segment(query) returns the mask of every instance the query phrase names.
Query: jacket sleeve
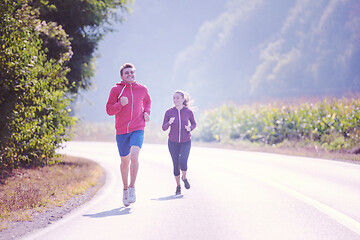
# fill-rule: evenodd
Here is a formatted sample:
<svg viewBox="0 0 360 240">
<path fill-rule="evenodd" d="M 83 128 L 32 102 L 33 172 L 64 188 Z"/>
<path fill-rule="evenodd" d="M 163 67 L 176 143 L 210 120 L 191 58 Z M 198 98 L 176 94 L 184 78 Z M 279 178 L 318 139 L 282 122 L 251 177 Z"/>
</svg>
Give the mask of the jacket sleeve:
<svg viewBox="0 0 360 240">
<path fill-rule="evenodd" d="M 111 115 L 116 115 L 122 108 L 122 104 L 121 106 L 120 100 L 118 103 L 118 92 L 117 87 L 113 87 L 110 92 L 107 104 L 106 105 L 106 111 L 108 115 L 113 116 Z"/>
<path fill-rule="evenodd" d="M 146 92 L 143 100 L 143 106 L 144 112 L 145 112 L 150 115 L 151 101 L 151 99 L 147 89 L 146 88 Z"/>
<path fill-rule="evenodd" d="M 195 129 L 196 127 L 196 123 L 193 112 L 191 110 L 189 120 L 191 124 L 191 131 Z"/>
<path fill-rule="evenodd" d="M 165 131 L 170 127 L 169 120 L 170 118 L 169 117 L 168 110 L 165 114 L 162 126 L 163 131 Z"/>
</svg>

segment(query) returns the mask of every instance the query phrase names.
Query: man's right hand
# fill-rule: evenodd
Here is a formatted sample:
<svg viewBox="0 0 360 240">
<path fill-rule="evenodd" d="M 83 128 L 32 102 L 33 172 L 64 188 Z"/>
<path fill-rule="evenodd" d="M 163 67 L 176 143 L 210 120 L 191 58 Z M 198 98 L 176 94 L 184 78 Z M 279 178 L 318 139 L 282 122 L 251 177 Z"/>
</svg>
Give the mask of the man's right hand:
<svg viewBox="0 0 360 240">
<path fill-rule="evenodd" d="M 128 98 L 123 96 L 123 97 L 120 98 L 120 102 L 122 106 L 124 106 L 128 104 Z"/>
</svg>

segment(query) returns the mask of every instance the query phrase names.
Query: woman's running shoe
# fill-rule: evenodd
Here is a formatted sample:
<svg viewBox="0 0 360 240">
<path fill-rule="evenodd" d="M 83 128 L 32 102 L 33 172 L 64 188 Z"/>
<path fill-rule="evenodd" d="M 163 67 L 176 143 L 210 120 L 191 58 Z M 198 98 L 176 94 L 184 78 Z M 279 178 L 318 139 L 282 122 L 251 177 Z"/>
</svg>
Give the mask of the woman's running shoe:
<svg viewBox="0 0 360 240">
<path fill-rule="evenodd" d="M 181 194 L 181 186 L 177 186 L 176 191 L 177 192 L 174 194 L 179 195 Z"/>
<path fill-rule="evenodd" d="M 190 188 L 190 185 L 187 179 L 182 179 L 184 182 L 185 188 L 188 189 Z"/>
</svg>

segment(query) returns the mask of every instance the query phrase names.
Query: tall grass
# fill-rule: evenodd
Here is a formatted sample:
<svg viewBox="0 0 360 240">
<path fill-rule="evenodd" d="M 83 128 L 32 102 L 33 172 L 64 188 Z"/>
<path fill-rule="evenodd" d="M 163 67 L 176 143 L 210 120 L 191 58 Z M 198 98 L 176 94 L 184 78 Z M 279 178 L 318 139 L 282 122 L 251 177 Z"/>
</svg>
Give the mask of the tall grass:
<svg viewBox="0 0 360 240">
<path fill-rule="evenodd" d="M 277 144 L 286 140 L 291 141 L 296 141 L 315 142 L 325 149 L 332 150 L 343 150 L 350 149 L 359 145 L 360 123 L 360 98 L 349 98 L 335 99 L 327 99 L 313 103 L 304 102 L 295 104 L 285 104 L 271 103 L 259 105 L 222 105 L 222 106 L 202 114 L 199 120 L 199 128 L 194 135 L 194 139 L 207 142 L 239 139 L 252 142 L 260 142 L 266 144 Z"/>
<path fill-rule="evenodd" d="M 51 166 L 47 166 L 29 169 L 21 169 L 13 170 L 12 176 L 0 181 L 0 231 L 8 228 L 11 222 L 22 221 L 31 221 L 33 213 L 38 212 L 45 211 L 55 206 L 61 206 L 69 199 L 84 192 L 97 184 L 100 178 L 103 174 L 102 168 L 94 162 L 88 160 L 72 157 L 67 157 L 62 160 L 57 160 L 57 164 Z"/>
</svg>

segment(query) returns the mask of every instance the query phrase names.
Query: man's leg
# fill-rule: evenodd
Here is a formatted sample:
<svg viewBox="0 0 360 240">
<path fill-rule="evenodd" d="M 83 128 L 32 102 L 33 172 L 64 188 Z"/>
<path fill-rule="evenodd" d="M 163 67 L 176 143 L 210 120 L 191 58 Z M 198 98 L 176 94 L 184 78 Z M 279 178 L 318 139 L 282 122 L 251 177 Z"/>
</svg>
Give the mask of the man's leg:
<svg viewBox="0 0 360 240">
<path fill-rule="evenodd" d="M 129 202 L 133 204 L 136 200 L 135 187 L 135 182 L 136 180 L 139 167 L 139 155 L 141 147 L 143 143 L 144 136 L 144 132 L 143 130 L 139 130 L 131 133 L 130 144 L 129 142 L 130 150 L 130 174 L 129 195 Z"/>
<path fill-rule="evenodd" d="M 137 175 L 139 167 L 139 159 L 140 147 L 136 146 L 131 146 L 130 151 L 130 160 L 131 158 L 130 167 L 130 183 L 129 187 L 134 188 Z"/>
<path fill-rule="evenodd" d="M 121 162 L 120 167 L 121 175 L 123 183 L 123 203 L 125 207 L 129 206 L 131 202 L 129 200 L 128 182 L 129 166 L 130 158 L 130 154 L 126 155 L 128 156 L 122 157 L 121 158 Z"/>
<path fill-rule="evenodd" d="M 132 146 L 130 149 L 130 176 L 129 195 L 129 203 L 134 203 L 136 200 L 135 187 L 135 183 L 139 166 L 139 162 L 138 158 L 139 158 L 140 147 L 136 146 Z"/>
<path fill-rule="evenodd" d="M 129 185 L 128 184 L 128 180 L 129 168 L 130 158 L 131 154 L 128 155 L 123 157 L 121 157 L 121 161 L 120 168 L 122 179 L 124 187 L 124 188 L 122 189 L 127 190 Z"/>
</svg>

